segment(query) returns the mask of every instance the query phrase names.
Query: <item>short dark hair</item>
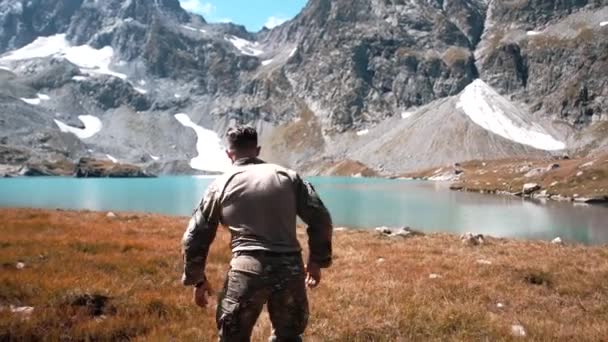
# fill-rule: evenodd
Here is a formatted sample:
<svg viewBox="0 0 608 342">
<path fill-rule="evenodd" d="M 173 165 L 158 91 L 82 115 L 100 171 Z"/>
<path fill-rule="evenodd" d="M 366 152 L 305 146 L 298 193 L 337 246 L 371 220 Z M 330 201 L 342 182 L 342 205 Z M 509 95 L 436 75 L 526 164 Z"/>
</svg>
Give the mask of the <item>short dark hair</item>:
<svg viewBox="0 0 608 342">
<path fill-rule="evenodd" d="M 241 150 L 254 148 L 258 148 L 258 136 L 257 132 L 254 127 L 248 126 L 237 126 L 228 129 L 226 136 L 229 148 L 233 150 Z"/>
</svg>

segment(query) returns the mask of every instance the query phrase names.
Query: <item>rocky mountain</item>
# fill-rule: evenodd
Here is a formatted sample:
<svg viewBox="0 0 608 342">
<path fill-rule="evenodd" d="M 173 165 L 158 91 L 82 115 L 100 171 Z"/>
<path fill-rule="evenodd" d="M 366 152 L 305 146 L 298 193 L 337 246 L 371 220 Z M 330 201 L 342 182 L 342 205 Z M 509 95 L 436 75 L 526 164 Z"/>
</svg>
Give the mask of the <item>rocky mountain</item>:
<svg viewBox="0 0 608 342">
<path fill-rule="evenodd" d="M 252 33 L 235 24 L 209 24 L 202 17 L 183 10 L 177 0 L 0 0 L 0 144 L 7 150 L 27 151 L 27 160 L 0 155 L 0 165 L 68 161 L 88 157 L 140 165 L 150 172 L 164 174 L 220 171 L 227 165 L 220 138 L 232 123 L 249 123 L 260 129 L 265 158 L 313 174 L 339 169 L 348 175 L 347 164 L 390 174 L 473 159 L 594 153 L 608 148 L 608 12 L 608 0 L 311 0 L 297 17 L 276 28 Z"/>
</svg>

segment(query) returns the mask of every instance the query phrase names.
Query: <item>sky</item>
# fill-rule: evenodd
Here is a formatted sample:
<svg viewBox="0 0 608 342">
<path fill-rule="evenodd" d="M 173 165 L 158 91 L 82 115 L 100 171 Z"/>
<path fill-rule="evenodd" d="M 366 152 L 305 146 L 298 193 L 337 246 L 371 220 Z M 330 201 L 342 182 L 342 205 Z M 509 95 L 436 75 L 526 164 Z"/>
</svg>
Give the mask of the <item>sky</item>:
<svg viewBox="0 0 608 342">
<path fill-rule="evenodd" d="M 264 26 L 271 28 L 280 24 L 296 16 L 306 4 L 307 0 L 180 0 L 182 7 L 188 11 L 200 14 L 209 22 L 232 22 L 236 24 L 244 25 L 250 31 L 257 32 Z"/>
</svg>

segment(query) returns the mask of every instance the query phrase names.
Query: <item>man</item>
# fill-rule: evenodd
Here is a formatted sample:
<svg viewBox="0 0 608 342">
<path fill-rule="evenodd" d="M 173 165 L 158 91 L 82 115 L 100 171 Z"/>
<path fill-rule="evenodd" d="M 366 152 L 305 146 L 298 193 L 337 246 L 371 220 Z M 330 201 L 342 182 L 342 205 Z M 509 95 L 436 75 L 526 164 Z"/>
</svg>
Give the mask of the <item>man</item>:
<svg viewBox="0 0 608 342">
<path fill-rule="evenodd" d="M 217 319 L 220 341 L 248 341 L 258 317 L 266 303 L 273 329 L 272 341 L 300 341 L 308 320 L 308 303 L 306 293 L 306 285 L 312 288 L 317 287 L 321 279 L 321 268 L 329 267 L 332 260 L 332 223 L 329 213 L 311 185 L 301 179 L 297 173 L 273 164 L 266 163 L 258 158 L 260 150 L 255 129 L 248 127 L 238 127 L 227 132 L 228 148 L 227 153 L 233 164 L 233 168 L 210 185 L 201 203 L 196 209 L 183 238 L 184 266 L 183 285 L 194 286 L 194 299 L 197 305 L 206 307 L 211 289 L 204 272 L 210 244 L 214 240 L 219 223 L 230 229 L 233 256 L 222 294 L 218 300 Z M 309 261 L 304 265 L 301 254 L 301 248 L 296 237 L 296 215 L 308 225 Z"/>
</svg>

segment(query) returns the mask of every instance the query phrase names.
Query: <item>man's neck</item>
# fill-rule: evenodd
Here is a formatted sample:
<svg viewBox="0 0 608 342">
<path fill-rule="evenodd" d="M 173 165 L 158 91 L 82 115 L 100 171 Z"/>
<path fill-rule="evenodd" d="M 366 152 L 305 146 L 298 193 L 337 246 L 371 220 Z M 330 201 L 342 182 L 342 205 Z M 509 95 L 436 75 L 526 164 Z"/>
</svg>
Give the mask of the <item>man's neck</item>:
<svg viewBox="0 0 608 342">
<path fill-rule="evenodd" d="M 260 159 L 256 156 L 243 156 L 245 157 L 236 158 L 234 162 L 233 163 L 234 166 L 239 166 L 253 164 L 261 164 L 265 163 L 264 161 Z"/>
</svg>

